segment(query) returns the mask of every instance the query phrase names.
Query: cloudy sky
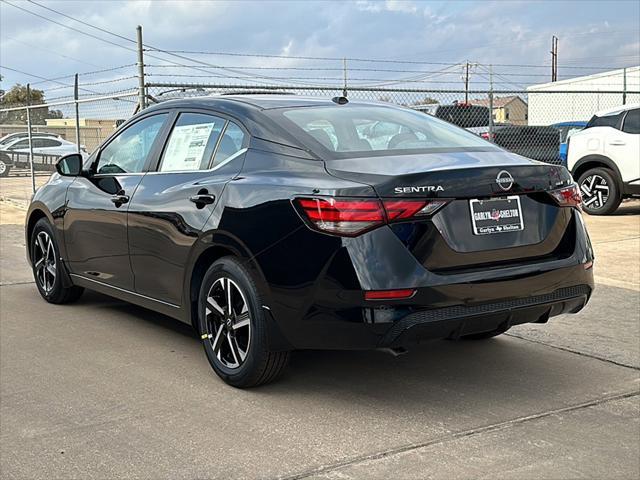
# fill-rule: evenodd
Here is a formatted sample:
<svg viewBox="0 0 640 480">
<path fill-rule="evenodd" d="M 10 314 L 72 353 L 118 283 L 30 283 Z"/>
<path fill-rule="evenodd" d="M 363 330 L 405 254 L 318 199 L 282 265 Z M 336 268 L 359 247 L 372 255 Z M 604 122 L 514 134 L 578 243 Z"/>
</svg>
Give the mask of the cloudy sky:
<svg viewBox="0 0 640 480">
<path fill-rule="evenodd" d="M 147 52 L 146 62 L 150 81 L 190 81 L 206 83 L 253 83 L 294 82 L 309 84 L 340 84 L 342 61 L 330 59 L 346 57 L 351 82 L 370 85 L 407 79 L 414 86 L 462 86 L 458 62 L 480 63 L 472 75 L 472 87 L 485 88 L 488 82 L 488 65 L 493 63 L 494 79 L 500 88 L 515 89 L 548 81 L 550 39 L 555 33 L 559 38 L 559 74 L 562 78 L 640 64 L 640 1 L 511 1 L 489 2 L 463 1 L 360 1 L 348 2 L 326 1 L 229 2 L 205 1 L 56 1 L 0 0 L 0 63 L 4 90 L 16 83 L 30 82 L 47 91 L 48 97 L 69 94 L 66 75 L 122 67 L 108 72 L 90 73 L 81 77 L 87 91 L 111 92 L 135 86 L 135 44 L 126 39 L 135 39 L 135 25 L 143 25 L 145 43 L 158 50 L 277 55 L 289 58 L 254 57 L 211 54 Z M 384 62 L 365 62 L 356 59 L 388 60 Z M 299 59 L 300 55 L 325 59 Z M 169 67 L 173 64 L 192 65 L 188 67 Z M 58 77 L 55 82 L 42 81 Z"/>
</svg>

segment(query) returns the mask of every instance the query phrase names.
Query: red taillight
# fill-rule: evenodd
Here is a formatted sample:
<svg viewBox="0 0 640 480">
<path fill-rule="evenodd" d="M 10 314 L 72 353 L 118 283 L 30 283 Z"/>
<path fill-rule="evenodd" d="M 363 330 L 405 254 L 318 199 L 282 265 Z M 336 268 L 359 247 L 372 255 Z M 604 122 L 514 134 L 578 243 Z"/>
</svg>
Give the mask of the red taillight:
<svg viewBox="0 0 640 480">
<path fill-rule="evenodd" d="M 431 215 L 447 203 L 442 200 L 390 200 L 364 199 L 312 198 L 299 198 L 295 200 L 314 228 L 326 232 L 346 236 L 354 236 L 386 223 L 415 217 Z"/>
<path fill-rule="evenodd" d="M 415 294 L 416 290 L 414 289 L 400 289 L 396 290 L 383 290 L 365 291 L 365 300 L 385 300 L 402 299 L 406 299 L 411 297 Z"/>
<path fill-rule="evenodd" d="M 580 190 L 576 184 L 569 185 L 570 186 L 555 190 L 549 191 L 549 193 L 559 206 L 568 207 L 573 207 L 580 208 L 582 201 Z"/>
<path fill-rule="evenodd" d="M 333 198 L 304 198 L 296 200 L 309 220 L 317 229 L 331 233 L 348 236 L 353 236 L 384 223 L 385 217 L 381 202 L 377 200 L 340 200 Z"/>
</svg>

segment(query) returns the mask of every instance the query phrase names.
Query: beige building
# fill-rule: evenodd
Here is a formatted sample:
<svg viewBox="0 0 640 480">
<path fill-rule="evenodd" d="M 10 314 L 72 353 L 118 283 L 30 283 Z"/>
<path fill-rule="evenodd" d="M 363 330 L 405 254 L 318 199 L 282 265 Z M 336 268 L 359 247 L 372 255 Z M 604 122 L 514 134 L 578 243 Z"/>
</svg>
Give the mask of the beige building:
<svg viewBox="0 0 640 480">
<path fill-rule="evenodd" d="M 493 99 L 493 115 L 495 123 L 507 123 L 519 125 L 528 125 L 528 105 L 523 99 L 518 96 L 507 96 L 503 97 L 495 96 Z M 469 102 L 474 105 L 484 106 L 489 107 L 490 104 L 489 99 L 476 99 Z"/>
</svg>

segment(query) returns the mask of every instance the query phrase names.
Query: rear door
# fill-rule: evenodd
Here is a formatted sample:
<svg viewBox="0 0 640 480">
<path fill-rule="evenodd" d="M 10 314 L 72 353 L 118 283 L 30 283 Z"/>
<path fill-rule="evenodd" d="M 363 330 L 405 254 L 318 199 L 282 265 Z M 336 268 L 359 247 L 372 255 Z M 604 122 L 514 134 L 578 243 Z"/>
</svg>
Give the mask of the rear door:
<svg viewBox="0 0 640 480">
<path fill-rule="evenodd" d="M 71 273 L 112 286 L 132 291 L 134 287 L 127 240 L 127 214 L 129 202 L 140 183 L 147 167 L 158 154 L 161 135 L 169 113 L 156 113 L 141 118 L 120 132 L 101 148 L 96 157 L 88 177 L 77 177 L 68 188 L 64 218 L 64 235 L 69 264 Z"/>
<path fill-rule="evenodd" d="M 224 116 L 205 111 L 181 111 L 176 119 L 158 162 L 142 180 L 129 205 L 129 223 L 128 233 L 131 264 L 135 278 L 135 289 L 137 293 L 175 305 L 182 304 L 182 291 L 185 268 L 188 263 L 192 247 L 197 240 L 205 223 L 213 211 L 227 182 L 240 172 L 249 137 L 239 123 Z"/>
</svg>

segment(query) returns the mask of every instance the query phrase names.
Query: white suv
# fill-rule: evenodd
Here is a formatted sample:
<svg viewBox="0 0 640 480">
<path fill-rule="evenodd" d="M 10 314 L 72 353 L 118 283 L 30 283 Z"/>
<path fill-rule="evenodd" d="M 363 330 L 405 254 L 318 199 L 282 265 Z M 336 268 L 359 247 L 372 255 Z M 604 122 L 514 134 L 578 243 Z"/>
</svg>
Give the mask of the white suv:
<svg viewBox="0 0 640 480">
<path fill-rule="evenodd" d="M 583 198 L 583 208 L 587 213 L 595 215 L 604 215 L 612 213 L 617 209 L 622 199 L 634 196 L 640 196 L 640 104 L 631 104 L 597 112 L 588 123 L 585 129 L 570 137 L 568 149 L 568 167 L 580 187 Z"/>
</svg>

